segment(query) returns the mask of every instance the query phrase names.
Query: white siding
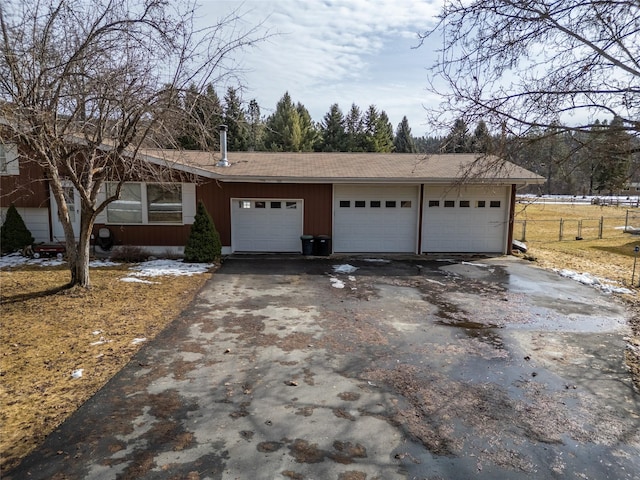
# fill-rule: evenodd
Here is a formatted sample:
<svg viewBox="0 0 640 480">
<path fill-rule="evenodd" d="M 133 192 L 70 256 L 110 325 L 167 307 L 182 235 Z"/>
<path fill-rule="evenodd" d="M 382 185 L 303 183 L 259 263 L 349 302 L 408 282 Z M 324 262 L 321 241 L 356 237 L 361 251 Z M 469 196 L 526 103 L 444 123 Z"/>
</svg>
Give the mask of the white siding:
<svg viewBox="0 0 640 480">
<path fill-rule="evenodd" d="M 303 229 L 303 201 L 299 199 L 242 199 L 236 198 L 231 200 L 231 217 L 232 251 L 237 252 L 302 252 L 300 237 Z M 257 204 L 265 208 L 256 208 Z M 241 208 L 242 204 L 248 208 Z"/>
<path fill-rule="evenodd" d="M 191 183 L 182 183 L 182 197 L 183 219 L 183 224 L 193 224 L 196 213 L 196 185 Z"/>
<path fill-rule="evenodd" d="M 426 185 L 424 192 L 422 239 L 422 253 L 504 253 L 508 223 L 509 198 L 510 187 L 502 186 L 473 186 L 451 187 Z M 452 206 L 446 206 L 446 202 L 452 202 Z M 439 204 L 430 206 L 430 202 Z"/>
<path fill-rule="evenodd" d="M 333 252 L 364 253 L 416 253 L 419 203 L 418 196 L 419 186 L 359 185 L 334 185 L 334 196 Z"/>
<path fill-rule="evenodd" d="M 46 242 L 50 242 L 49 228 L 48 209 L 44 208 L 25 208 L 17 207 L 17 210 L 34 238 L 34 243 Z M 3 224 L 6 214 L 7 208 L 3 207 L 0 212 L 1 219 Z"/>
</svg>

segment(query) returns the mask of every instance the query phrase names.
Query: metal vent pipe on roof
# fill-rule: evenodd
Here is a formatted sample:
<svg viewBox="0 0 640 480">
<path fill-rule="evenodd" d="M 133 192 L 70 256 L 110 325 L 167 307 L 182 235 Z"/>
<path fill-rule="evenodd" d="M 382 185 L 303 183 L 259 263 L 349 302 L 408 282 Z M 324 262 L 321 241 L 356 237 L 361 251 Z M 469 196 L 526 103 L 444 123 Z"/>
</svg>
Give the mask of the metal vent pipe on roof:
<svg viewBox="0 0 640 480">
<path fill-rule="evenodd" d="M 230 166 L 227 156 L 227 133 L 228 127 L 225 125 L 219 125 L 220 139 L 220 144 L 221 158 L 217 165 L 219 167 L 226 167 Z"/>
</svg>

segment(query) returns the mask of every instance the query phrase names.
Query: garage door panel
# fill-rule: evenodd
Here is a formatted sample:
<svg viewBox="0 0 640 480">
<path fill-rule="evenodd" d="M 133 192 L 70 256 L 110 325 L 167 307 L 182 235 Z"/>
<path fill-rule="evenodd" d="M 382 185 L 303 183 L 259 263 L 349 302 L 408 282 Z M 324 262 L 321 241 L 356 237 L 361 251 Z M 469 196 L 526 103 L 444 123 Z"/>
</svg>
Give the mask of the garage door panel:
<svg viewBox="0 0 640 480">
<path fill-rule="evenodd" d="M 301 252 L 300 236 L 303 228 L 303 200 L 282 199 L 232 199 L 232 250 L 239 252 Z"/>
<path fill-rule="evenodd" d="M 425 187 L 422 232 L 422 253 L 498 253 L 504 250 L 507 227 L 507 216 L 509 187 L 495 187 L 487 188 L 471 186 L 458 189 L 438 186 Z M 453 202 L 453 207 L 445 207 L 445 201 Z"/>
<path fill-rule="evenodd" d="M 334 221 L 333 248 L 335 252 L 371 253 L 378 252 L 383 253 L 416 252 L 418 198 L 418 186 L 370 186 L 336 185 L 334 189 Z"/>
</svg>

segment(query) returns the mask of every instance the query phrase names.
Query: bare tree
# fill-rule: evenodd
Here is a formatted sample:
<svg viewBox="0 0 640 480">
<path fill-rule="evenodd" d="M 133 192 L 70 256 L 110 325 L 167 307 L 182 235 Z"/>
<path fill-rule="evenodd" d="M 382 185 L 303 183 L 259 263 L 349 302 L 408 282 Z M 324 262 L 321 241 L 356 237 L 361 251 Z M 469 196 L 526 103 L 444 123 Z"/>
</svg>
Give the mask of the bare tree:
<svg viewBox="0 0 640 480">
<path fill-rule="evenodd" d="M 623 129 L 633 136 L 640 137 L 640 3 L 636 0 L 471 0 L 450 0 L 445 2 L 436 27 L 420 36 L 422 45 L 429 39 L 434 45 L 441 45 L 433 68 L 434 76 L 430 83 L 430 90 L 442 96 L 443 102 L 431 115 L 434 124 L 443 126 L 442 119 L 447 118 L 451 123 L 459 117 L 472 124 L 482 118 L 499 131 L 521 134 L 532 128 L 550 128 L 561 123 L 565 126 L 558 133 L 569 130 L 589 132 L 596 118 L 616 117 L 620 119 Z"/>
<path fill-rule="evenodd" d="M 72 285 L 90 286 L 89 271 L 90 236 L 97 215 L 118 197 L 123 182 L 134 179 L 166 179 L 170 169 L 146 162 L 138 152 L 144 145 L 178 145 L 173 137 L 172 118 L 180 107 L 179 96 L 191 85 L 203 86 L 238 72 L 231 54 L 267 36 L 260 24 L 243 30 L 242 15 L 238 10 L 216 20 L 212 18 L 207 27 L 196 27 L 196 7 L 191 1 L 133 0 L 4 0 L 0 6 L 0 100 L 1 140 L 18 144 L 29 160 L 39 163 L 48 178 L 64 230 Z M 70 181 L 81 197 L 80 232 L 74 232 L 64 191 L 65 183 Z M 107 181 L 117 181 L 117 186 L 105 201 L 98 202 L 98 193 Z"/>
</svg>

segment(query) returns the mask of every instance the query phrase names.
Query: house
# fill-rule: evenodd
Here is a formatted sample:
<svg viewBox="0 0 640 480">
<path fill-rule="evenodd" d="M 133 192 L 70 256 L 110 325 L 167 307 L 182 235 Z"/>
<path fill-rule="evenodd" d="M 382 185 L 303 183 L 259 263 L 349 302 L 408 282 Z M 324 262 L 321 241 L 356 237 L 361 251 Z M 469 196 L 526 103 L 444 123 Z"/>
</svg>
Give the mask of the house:
<svg viewBox="0 0 640 480">
<path fill-rule="evenodd" d="M 473 154 L 422 155 L 418 154 L 226 152 L 224 140 L 222 153 L 161 150 L 144 151 L 147 161 L 165 165 L 192 176 L 192 180 L 166 184 L 135 182 L 124 184 L 119 201 L 112 202 L 98 218 L 94 230 L 109 227 L 117 245 L 138 245 L 160 253 L 170 250 L 181 250 L 187 239 L 198 201 L 202 201 L 211 215 L 220 234 L 224 254 L 243 252 L 302 252 L 300 235 L 326 235 L 331 237 L 332 253 L 510 253 L 516 188 L 525 185 L 543 183 L 545 178 L 495 157 L 481 158 Z M 64 237 L 57 217 L 55 201 L 37 166 L 16 155 L 15 147 L 3 146 L 5 170 L 0 170 L 0 206 L 3 214 L 11 203 L 15 204 L 37 242 L 62 241 Z M 74 221 L 79 222 L 78 195 L 70 185 L 66 190 L 70 209 L 76 212 Z"/>
</svg>

